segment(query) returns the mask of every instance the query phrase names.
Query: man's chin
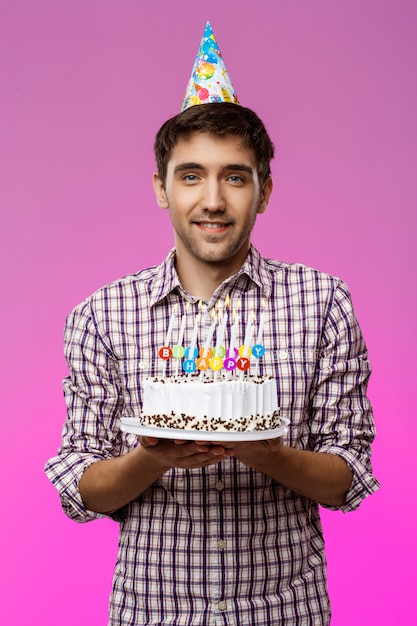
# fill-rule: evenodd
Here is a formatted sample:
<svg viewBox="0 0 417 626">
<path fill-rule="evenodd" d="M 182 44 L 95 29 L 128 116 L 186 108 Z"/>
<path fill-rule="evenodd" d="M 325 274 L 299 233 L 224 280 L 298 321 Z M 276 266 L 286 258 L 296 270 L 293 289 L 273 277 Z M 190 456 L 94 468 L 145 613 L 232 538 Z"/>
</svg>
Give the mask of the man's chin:
<svg viewBox="0 0 417 626">
<path fill-rule="evenodd" d="M 210 265 L 221 265 L 229 263 L 241 257 L 246 256 L 246 250 L 244 253 L 242 247 L 237 249 L 233 248 L 224 248 L 217 243 L 212 246 L 206 247 L 203 251 L 200 247 L 194 255 L 197 258 L 201 261 Z"/>
</svg>

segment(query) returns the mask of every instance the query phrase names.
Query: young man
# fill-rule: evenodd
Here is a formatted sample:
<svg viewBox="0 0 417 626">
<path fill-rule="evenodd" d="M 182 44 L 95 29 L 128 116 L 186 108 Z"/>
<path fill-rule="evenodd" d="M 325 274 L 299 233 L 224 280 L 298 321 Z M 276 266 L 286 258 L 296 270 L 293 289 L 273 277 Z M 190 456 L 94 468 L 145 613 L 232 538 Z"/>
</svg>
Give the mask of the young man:
<svg viewBox="0 0 417 626">
<path fill-rule="evenodd" d="M 343 282 L 307 267 L 263 259 L 249 242 L 256 215 L 265 211 L 272 189 L 269 166 L 274 149 L 262 122 L 253 112 L 238 105 L 222 103 L 191 107 L 167 122 L 158 133 L 155 146 L 158 169 L 153 181 L 158 204 L 169 211 L 175 234 L 175 248 L 161 265 L 124 278 L 101 289 L 73 311 L 66 326 L 66 353 L 71 373 L 64 383 L 68 412 L 60 454 L 48 463 L 47 473 L 59 491 L 66 514 L 78 521 L 87 521 L 107 514 L 121 522 L 120 546 L 110 607 L 110 625 L 163 624 L 328 625 L 330 618 L 322 534 L 317 503 L 349 512 L 378 487 L 370 468 L 370 445 L 374 436 L 372 414 L 365 392 L 370 370 L 364 343 Z M 141 437 L 121 433 L 118 421 L 122 414 L 138 415 L 141 405 L 141 383 L 146 376 L 158 374 L 157 354 L 174 308 L 188 309 L 189 328 L 202 302 L 203 327 L 210 323 L 210 312 L 226 295 L 239 300 L 243 311 L 267 309 L 269 323 L 264 331 L 265 371 L 276 378 L 281 412 L 291 420 L 286 437 L 258 442 L 187 442 Z"/>
<path fill-rule="evenodd" d="M 74 310 L 67 320 L 65 345 L 70 375 L 63 381 L 68 411 L 60 452 L 46 466 L 47 474 L 59 492 L 65 513 L 81 523 L 106 515 L 120 522 L 120 540 L 110 605 L 109 626 L 165 625 L 328 626 L 330 618 L 324 549 L 318 505 L 349 511 L 358 507 L 362 499 L 378 488 L 370 467 L 370 446 L 374 437 L 374 423 L 365 390 L 370 371 L 366 350 L 345 283 L 307 267 L 263 259 L 249 241 L 257 214 L 265 211 L 272 191 L 270 164 L 275 150 L 262 122 L 253 111 L 239 106 L 209 23 L 196 59 L 181 113 L 166 122 L 156 136 L 155 149 L 158 170 L 153 179 L 158 206 L 169 211 L 175 235 L 175 248 L 160 265 L 126 277 L 99 290 Z M 186 320 L 185 337 L 190 337 L 197 312 L 201 318 L 198 341 L 201 347 L 214 310 L 227 298 L 240 304 L 240 333 L 249 313 L 267 315 L 262 339 L 265 349 L 260 372 L 276 379 L 280 413 L 291 421 L 287 434 L 282 438 L 245 442 L 173 440 L 126 434 L 120 430 L 120 417 L 140 414 L 143 379 L 160 374 L 158 354 L 172 318 L 177 338 L 180 318 Z M 169 363 L 166 375 L 176 372 Z"/>
</svg>

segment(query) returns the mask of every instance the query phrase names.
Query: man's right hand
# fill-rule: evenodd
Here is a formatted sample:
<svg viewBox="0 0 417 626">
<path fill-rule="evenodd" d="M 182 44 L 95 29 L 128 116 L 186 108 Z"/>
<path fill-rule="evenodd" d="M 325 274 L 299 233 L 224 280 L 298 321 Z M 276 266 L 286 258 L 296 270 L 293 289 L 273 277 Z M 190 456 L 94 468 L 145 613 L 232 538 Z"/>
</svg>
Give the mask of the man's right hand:
<svg viewBox="0 0 417 626">
<path fill-rule="evenodd" d="M 193 469 L 219 463 L 226 456 L 228 456 L 226 449 L 222 446 L 202 443 L 197 444 L 196 442 L 192 441 L 161 439 L 143 436 L 139 438 L 141 446 L 156 460 L 160 463 L 165 472 L 172 467 L 187 469 Z"/>
</svg>

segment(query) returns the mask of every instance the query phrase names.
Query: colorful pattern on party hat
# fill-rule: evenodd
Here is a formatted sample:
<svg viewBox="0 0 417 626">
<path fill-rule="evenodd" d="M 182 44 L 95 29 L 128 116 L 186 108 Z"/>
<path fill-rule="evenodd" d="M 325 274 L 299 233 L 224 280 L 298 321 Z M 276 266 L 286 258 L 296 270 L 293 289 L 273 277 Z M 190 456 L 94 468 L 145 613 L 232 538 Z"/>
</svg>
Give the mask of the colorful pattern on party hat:
<svg viewBox="0 0 417 626">
<path fill-rule="evenodd" d="M 205 29 L 186 90 L 182 106 L 181 111 L 198 104 L 203 104 L 217 102 L 230 102 L 239 104 L 235 91 L 231 82 L 212 29 L 210 23 L 207 22 Z"/>
</svg>

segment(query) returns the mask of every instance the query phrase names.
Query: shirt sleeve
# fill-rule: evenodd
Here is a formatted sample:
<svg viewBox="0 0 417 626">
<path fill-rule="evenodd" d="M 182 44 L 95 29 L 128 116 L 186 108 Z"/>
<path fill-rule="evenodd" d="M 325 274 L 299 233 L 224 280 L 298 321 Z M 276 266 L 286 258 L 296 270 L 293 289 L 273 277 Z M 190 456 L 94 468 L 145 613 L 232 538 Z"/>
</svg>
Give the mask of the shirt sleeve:
<svg viewBox="0 0 417 626">
<path fill-rule="evenodd" d="M 363 500 L 379 488 L 379 484 L 372 474 L 371 459 L 371 445 L 375 436 L 375 429 L 372 408 L 366 393 L 371 369 L 364 340 L 352 306 L 350 295 L 347 286 L 339 280 L 325 320 L 320 352 L 314 380 L 312 385 L 309 405 L 311 449 L 319 452 L 337 455 L 344 459 L 354 475 L 344 503 L 341 507 L 322 506 L 347 512 L 356 509 Z"/>
<path fill-rule="evenodd" d="M 79 490 L 79 482 L 86 469 L 94 462 L 118 455 L 119 442 L 117 425 L 122 405 L 119 381 L 115 364 L 111 352 L 105 344 L 96 326 L 88 300 L 72 312 L 67 320 L 64 337 L 66 357 L 69 369 L 69 376 L 62 381 L 67 408 L 67 418 L 63 426 L 62 443 L 57 455 L 48 461 L 45 466 L 46 474 L 58 491 L 64 512 L 75 521 L 84 522 L 104 516 L 88 510 L 84 505 Z"/>
</svg>

